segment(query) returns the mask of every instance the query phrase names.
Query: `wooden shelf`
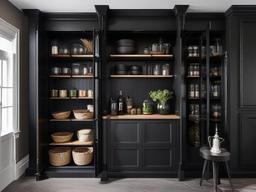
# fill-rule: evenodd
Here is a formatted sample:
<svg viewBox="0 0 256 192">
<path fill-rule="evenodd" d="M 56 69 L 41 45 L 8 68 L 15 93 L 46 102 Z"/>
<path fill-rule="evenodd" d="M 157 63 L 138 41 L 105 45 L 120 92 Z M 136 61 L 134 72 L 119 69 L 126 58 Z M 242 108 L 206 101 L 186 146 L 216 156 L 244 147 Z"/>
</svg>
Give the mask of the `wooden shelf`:
<svg viewBox="0 0 256 192">
<path fill-rule="evenodd" d="M 187 78 L 200 78 L 200 76 L 187 76 Z"/>
<path fill-rule="evenodd" d="M 69 99 L 74 100 L 93 100 L 93 97 L 50 97 L 51 100 L 71 100 Z"/>
<path fill-rule="evenodd" d="M 78 140 L 76 141 L 74 141 L 62 143 L 56 143 L 54 142 L 50 143 L 50 145 L 55 146 L 83 146 L 92 145 L 93 143 L 93 141 L 83 142 L 82 142 Z"/>
<path fill-rule="evenodd" d="M 70 77 L 75 78 L 93 78 L 95 76 L 91 75 L 73 75 Z"/>
<path fill-rule="evenodd" d="M 52 58 L 93 58 L 93 55 L 89 54 L 91 55 L 51 55 Z"/>
<path fill-rule="evenodd" d="M 110 58 L 115 59 L 172 59 L 174 56 L 171 54 L 158 54 L 160 55 L 154 54 L 110 54 Z"/>
<path fill-rule="evenodd" d="M 51 100 L 69 100 L 71 98 L 69 97 L 50 97 Z"/>
<path fill-rule="evenodd" d="M 95 76 L 91 75 L 51 75 L 48 77 L 55 78 L 92 78 Z"/>
<path fill-rule="evenodd" d="M 112 75 L 109 77 L 114 78 L 171 78 L 175 76 L 171 75 Z"/>
<path fill-rule="evenodd" d="M 71 78 L 71 75 L 51 75 L 48 77 L 55 78 Z"/>
<path fill-rule="evenodd" d="M 77 122 L 90 122 L 96 120 L 94 119 L 85 119 L 81 120 L 77 119 L 61 119 L 63 120 L 55 119 L 50 119 L 50 121 L 55 122 L 65 122 L 69 121 L 70 123 L 70 121 Z"/>
<path fill-rule="evenodd" d="M 56 58 L 70 58 L 70 55 L 51 55 L 51 57 Z"/>
<path fill-rule="evenodd" d="M 107 119 L 120 120 L 127 120 L 125 119 L 129 120 L 130 118 L 130 120 L 137 119 L 143 119 L 154 120 L 158 119 L 161 120 L 161 119 L 165 120 L 180 119 L 180 116 L 172 114 L 168 115 L 153 114 L 151 115 L 123 115 L 113 116 L 109 115 L 107 116 L 103 116 L 103 119 Z"/>
<path fill-rule="evenodd" d="M 71 57 L 78 58 L 93 58 L 93 55 L 71 55 Z"/>
</svg>

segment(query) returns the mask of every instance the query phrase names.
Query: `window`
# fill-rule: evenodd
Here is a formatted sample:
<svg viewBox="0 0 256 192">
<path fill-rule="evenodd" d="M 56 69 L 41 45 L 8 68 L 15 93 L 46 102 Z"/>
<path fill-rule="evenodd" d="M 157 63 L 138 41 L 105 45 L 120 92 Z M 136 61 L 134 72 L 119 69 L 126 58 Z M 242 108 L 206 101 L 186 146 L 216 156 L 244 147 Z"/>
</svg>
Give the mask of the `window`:
<svg viewBox="0 0 256 192">
<path fill-rule="evenodd" d="M 18 115 L 19 93 L 18 87 L 19 88 L 18 84 L 19 74 L 19 67 L 18 50 L 19 30 L 4 21 L 0 19 L 0 136 L 6 135 L 11 132 L 19 132 Z"/>
</svg>

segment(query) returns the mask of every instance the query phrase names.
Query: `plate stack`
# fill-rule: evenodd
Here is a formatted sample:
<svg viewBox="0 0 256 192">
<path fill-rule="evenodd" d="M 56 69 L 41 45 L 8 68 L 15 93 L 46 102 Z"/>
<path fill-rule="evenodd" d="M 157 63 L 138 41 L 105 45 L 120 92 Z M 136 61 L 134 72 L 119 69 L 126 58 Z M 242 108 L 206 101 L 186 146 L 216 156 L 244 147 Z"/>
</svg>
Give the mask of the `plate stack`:
<svg viewBox="0 0 256 192">
<path fill-rule="evenodd" d="M 117 41 L 117 53 L 122 54 L 131 54 L 135 52 L 135 41 L 130 39 L 121 39 Z"/>
</svg>

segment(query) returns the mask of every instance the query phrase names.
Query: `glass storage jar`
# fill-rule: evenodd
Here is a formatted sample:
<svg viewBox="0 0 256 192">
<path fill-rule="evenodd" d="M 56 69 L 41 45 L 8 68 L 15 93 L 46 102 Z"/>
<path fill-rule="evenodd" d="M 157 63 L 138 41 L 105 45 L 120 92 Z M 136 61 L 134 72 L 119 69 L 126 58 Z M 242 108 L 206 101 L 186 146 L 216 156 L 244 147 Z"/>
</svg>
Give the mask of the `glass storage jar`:
<svg viewBox="0 0 256 192">
<path fill-rule="evenodd" d="M 78 63 L 73 63 L 72 66 L 72 74 L 75 75 L 79 75 L 80 73 L 80 64 Z"/>
<path fill-rule="evenodd" d="M 144 100 L 143 102 L 142 113 L 146 115 L 154 113 L 153 112 L 153 103 L 149 100 Z"/>
</svg>

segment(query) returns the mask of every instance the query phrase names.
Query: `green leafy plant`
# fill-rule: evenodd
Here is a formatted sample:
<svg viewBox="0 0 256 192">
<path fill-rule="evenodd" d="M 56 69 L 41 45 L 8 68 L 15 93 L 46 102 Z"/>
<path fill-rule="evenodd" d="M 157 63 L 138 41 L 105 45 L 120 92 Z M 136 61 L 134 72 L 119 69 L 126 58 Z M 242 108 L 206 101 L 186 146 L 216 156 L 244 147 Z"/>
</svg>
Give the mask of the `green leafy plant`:
<svg viewBox="0 0 256 192">
<path fill-rule="evenodd" d="M 164 104 L 170 99 L 173 97 L 173 92 L 170 91 L 166 89 L 162 90 L 153 90 L 149 92 L 149 95 L 152 100 L 156 102 L 158 102 L 162 104 Z"/>
</svg>

